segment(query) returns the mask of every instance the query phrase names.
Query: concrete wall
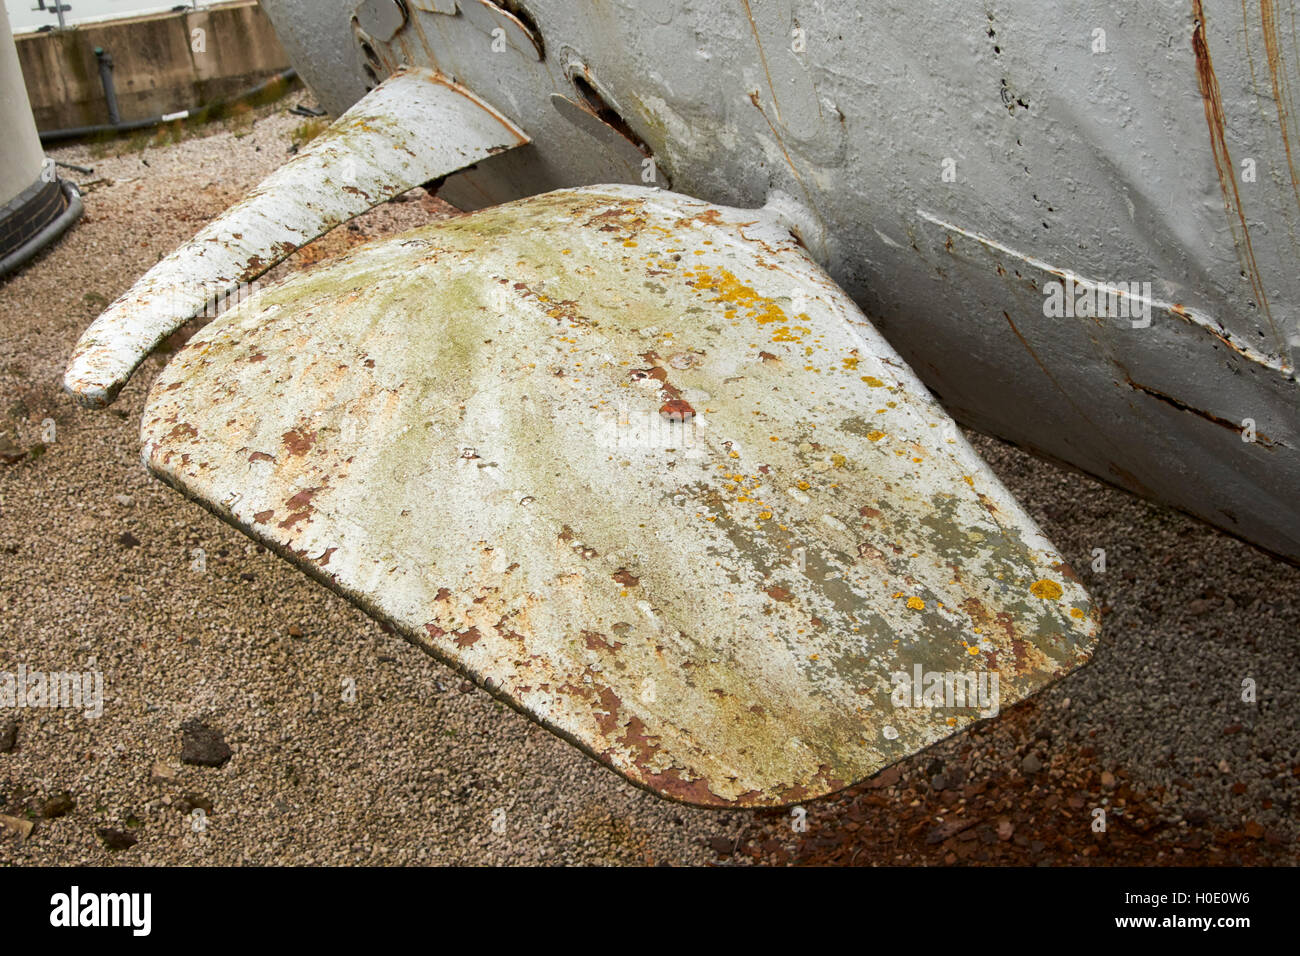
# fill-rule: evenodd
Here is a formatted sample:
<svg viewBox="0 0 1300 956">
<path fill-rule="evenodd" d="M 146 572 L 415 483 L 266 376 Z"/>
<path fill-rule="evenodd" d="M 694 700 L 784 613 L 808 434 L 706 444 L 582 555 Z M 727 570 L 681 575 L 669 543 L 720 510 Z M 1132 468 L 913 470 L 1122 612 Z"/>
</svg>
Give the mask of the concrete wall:
<svg viewBox="0 0 1300 956">
<path fill-rule="evenodd" d="M 66 31 L 24 34 L 16 38 L 18 53 L 37 126 L 42 130 L 102 124 L 109 121 L 94 48 L 102 47 L 112 56 L 119 109 L 124 122 L 220 102 L 290 65 L 270 23 L 255 0 L 238 1 L 195 11 L 171 12 L 79 26 Z M 195 51 L 194 30 L 203 30 L 205 51 Z"/>
</svg>

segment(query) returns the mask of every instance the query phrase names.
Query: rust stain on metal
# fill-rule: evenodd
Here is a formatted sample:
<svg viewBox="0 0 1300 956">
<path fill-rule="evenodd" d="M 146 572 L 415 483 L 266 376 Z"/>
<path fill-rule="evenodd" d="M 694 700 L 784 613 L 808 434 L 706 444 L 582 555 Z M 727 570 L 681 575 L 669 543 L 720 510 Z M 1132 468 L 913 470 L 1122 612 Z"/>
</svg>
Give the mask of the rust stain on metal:
<svg viewBox="0 0 1300 956">
<path fill-rule="evenodd" d="M 749 0 L 741 0 L 742 5 L 744 6 L 756 47 L 765 75 L 768 89 L 772 97 L 773 107 L 777 121 L 781 122 L 780 107 L 767 58 L 760 38 L 758 29 Z M 751 98 L 758 107 L 758 102 L 753 94 Z"/>
<path fill-rule="evenodd" d="M 307 453 L 315 442 L 317 436 L 315 431 L 311 431 L 302 426 L 298 426 L 285 432 L 281 439 L 281 443 L 290 455 L 303 455 Z"/>
<path fill-rule="evenodd" d="M 659 408 L 662 417 L 672 422 L 681 423 L 688 422 L 695 417 L 695 410 L 689 403 L 681 399 L 671 399 Z"/>
<path fill-rule="evenodd" d="M 1292 152 L 1291 135 L 1291 122 L 1287 112 L 1287 105 L 1290 101 L 1290 90 L 1273 0 L 1260 0 L 1260 18 L 1280 132 L 1282 137 L 1293 193 L 1300 207 L 1300 181 Z"/>
<path fill-rule="evenodd" d="M 1224 106 L 1207 39 L 1207 23 L 1201 0 L 1192 0 L 1193 31 L 1191 41 L 1195 57 L 1197 78 L 1210 137 L 1212 153 L 1224 200 L 1224 205 L 1237 249 L 1257 303 L 1268 322 L 1273 335 L 1273 346 L 1283 358 L 1289 354 L 1273 320 L 1267 295 L 1257 262 L 1236 178 L 1236 172 L 1227 142 Z"/>
</svg>

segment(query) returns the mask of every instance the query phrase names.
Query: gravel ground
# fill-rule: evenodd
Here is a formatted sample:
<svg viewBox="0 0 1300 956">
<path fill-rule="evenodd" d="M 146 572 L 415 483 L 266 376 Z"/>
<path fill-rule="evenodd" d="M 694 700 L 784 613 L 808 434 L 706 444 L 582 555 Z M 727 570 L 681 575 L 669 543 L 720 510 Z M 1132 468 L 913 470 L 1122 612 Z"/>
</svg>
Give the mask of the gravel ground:
<svg viewBox="0 0 1300 956">
<path fill-rule="evenodd" d="M 63 364 L 81 330 L 139 275 L 282 162 L 304 123 L 283 110 L 304 93 L 179 142 L 63 148 L 54 157 L 93 168 L 83 220 L 59 243 L 0 289 L 0 671 L 103 671 L 104 707 L 96 720 L 68 710 L 0 709 L 0 864 L 782 863 L 1082 863 L 1235 862 L 1296 864 L 1300 742 L 1297 714 L 1300 572 L 1202 525 L 979 437 L 976 444 L 1080 572 L 1105 610 L 1105 637 L 1093 663 L 1025 705 L 899 765 L 867 784 L 808 807 L 806 831 L 787 812 L 725 813 L 675 806 L 639 791 L 480 691 L 146 474 L 138 460 L 137 427 L 147 386 L 169 355 L 149 360 L 109 412 L 80 411 L 60 391 Z M 360 242 L 452 213 L 418 189 L 322 239 L 276 271 L 294 269 Z M 1106 571 L 1090 571 L 1095 548 L 1106 549 Z M 1245 679 L 1255 681 L 1256 703 L 1240 700 Z M 1108 813 L 1106 833 L 1092 831 L 1097 808 Z"/>
</svg>

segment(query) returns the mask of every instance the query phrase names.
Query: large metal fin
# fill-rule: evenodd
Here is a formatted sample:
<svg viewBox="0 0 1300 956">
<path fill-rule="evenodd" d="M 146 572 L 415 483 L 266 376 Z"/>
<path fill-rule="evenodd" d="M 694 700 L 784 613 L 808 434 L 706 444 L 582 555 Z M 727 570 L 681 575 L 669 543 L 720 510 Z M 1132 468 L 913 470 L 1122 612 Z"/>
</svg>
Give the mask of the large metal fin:
<svg viewBox="0 0 1300 956">
<path fill-rule="evenodd" d="M 783 805 L 814 798 L 859 780 L 1027 696 L 1084 661 L 1096 643 L 1099 616 L 1069 568 L 892 348 L 768 209 L 739 211 L 652 189 L 607 186 L 550 193 L 414 230 L 263 290 L 204 327 L 157 378 L 143 417 L 144 458 L 155 474 L 632 781 L 667 797 L 708 806 Z"/>
<path fill-rule="evenodd" d="M 409 189 L 528 142 L 527 136 L 501 115 L 460 86 L 431 70 L 413 69 L 394 74 L 345 113 L 302 152 L 271 175 L 247 197 L 158 264 L 106 310 L 80 338 L 65 375 L 65 386 L 83 405 L 104 406 L 111 403 L 140 362 L 170 333 L 313 239 L 353 217 Z"/>
</svg>

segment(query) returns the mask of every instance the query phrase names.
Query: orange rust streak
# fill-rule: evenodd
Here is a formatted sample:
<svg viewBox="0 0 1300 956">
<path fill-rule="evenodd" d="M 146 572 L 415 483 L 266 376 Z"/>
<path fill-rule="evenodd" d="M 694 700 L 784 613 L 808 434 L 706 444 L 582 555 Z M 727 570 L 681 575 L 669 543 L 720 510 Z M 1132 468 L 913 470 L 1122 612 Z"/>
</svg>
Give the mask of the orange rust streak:
<svg viewBox="0 0 1300 956">
<path fill-rule="evenodd" d="M 772 96 L 774 110 L 778 122 L 782 122 L 780 109 L 770 71 L 751 8 L 749 0 L 741 0 L 746 12 L 765 73 L 769 90 Z"/>
<path fill-rule="evenodd" d="M 1258 85 L 1253 57 L 1250 48 L 1250 16 L 1248 6 L 1248 0 L 1241 0 L 1241 4 L 1243 23 L 1243 43 L 1247 58 L 1252 84 L 1252 90 L 1257 89 Z"/>
<path fill-rule="evenodd" d="M 407 25 L 411 26 L 424 52 L 428 65 L 433 68 L 441 70 L 436 58 L 420 23 L 418 16 L 413 14 L 408 17 Z"/>
<path fill-rule="evenodd" d="M 776 139 L 786 161 L 796 179 L 807 194 L 807 188 L 785 145 L 782 137 L 775 125 L 763 109 L 757 93 L 751 92 L 749 96 L 750 100 L 764 118 L 771 131 Z M 777 120 L 781 120 L 778 113 Z"/>
<path fill-rule="evenodd" d="M 1289 98 L 1289 91 L 1286 87 L 1285 63 L 1281 53 L 1273 0 L 1260 0 L 1261 23 L 1280 129 L 1288 164 L 1293 191 L 1300 206 L 1300 186 L 1291 146 L 1286 103 Z"/>
<path fill-rule="evenodd" d="M 1197 78 L 1211 139 L 1212 152 L 1236 246 L 1246 257 L 1245 266 L 1254 293 L 1273 333 L 1275 346 L 1285 355 L 1271 313 L 1256 260 L 1237 185 L 1235 171 L 1226 139 L 1226 126 L 1222 98 L 1206 37 L 1206 19 L 1201 0 L 1192 0 L 1194 27 L 1191 41 L 1196 61 Z M 1234 212 L 1240 224 L 1241 232 L 1239 237 L 1232 219 Z"/>
</svg>

